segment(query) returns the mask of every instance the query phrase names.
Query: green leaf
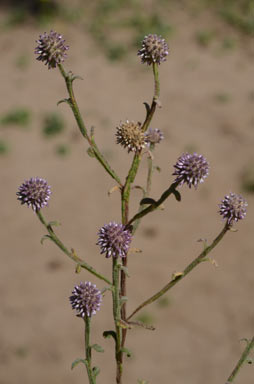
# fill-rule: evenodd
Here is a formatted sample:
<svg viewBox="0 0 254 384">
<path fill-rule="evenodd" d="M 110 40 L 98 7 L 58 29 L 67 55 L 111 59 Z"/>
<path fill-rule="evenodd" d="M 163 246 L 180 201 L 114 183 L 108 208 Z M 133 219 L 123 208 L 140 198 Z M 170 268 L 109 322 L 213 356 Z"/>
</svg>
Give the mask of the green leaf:
<svg viewBox="0 0 254 384">
<path fill-rule="evenodd" d="M 94 150 L 90 147 L 89 147 L 87 151 L 87 153 L 90 157 L 94 158 L 95 156 Z"/>
<path fill-rule="evenodd" d="M 75 269 L 75 273 L 77 273 L 77 274 L 81 272 L 82 268 L 80 264 L 77 264 Z"/>
<path fill-rule="evenodd" d="M 110 331 L 105 331 L 103 332 L 103 336 L 104 338 L 108 338 L 112 337 L 115 341 L 117 340 L 116 336 L 116 332 L 112 330 L 108 330 Z"/>
<path fill-rule="evenodd" d="M 78 358 L 72 362 L 71 367 L 72 371 L 79 363 L 83 363 L 86 367 L 87 365 L 87 361 L 84 359 Z"/>
<path fill-rule="evenodd" d="M 59 102 L 58 100 L 57 106 L 61 104 L 61 103 L 65 103 L 65 102 L 70 105 L 70 99 L 65 99 L 67 98 L 63 99 L 62 98 Z"/>
<path fill-rule="evenodd" d="M 105 351 L 104 350 L 101 346 L 97 344 L 94 344 L 90 347 L 96 351 L 101 353 Z"/>
<path fill-rule="evenodd" d="M 126 347 L 122 347 L 124 348 L 121 348 L 121 351 L 124 353 L 126 353 L 127 357 L 132 357 L 132 352 L 128 349 Z"/>
<path fill-rule="evenodd" d="M 176 199 L 176 200 L 180 202 L 181 200 L 181 193 L 180 195 L 179 191 L 175 190 L 173 190 L 173 193 Z"/>
<path fill-rule="evenodd" d="M 92 368 L 92 370 L 94 377 L 98 376 L 100 372 L 100 371 L 99 367 L 96 366 Z"/>
<path fill-rule="evenodd" d="M 51 221 L 47 224 L 52 227 L 53 226 L 59 226 L 62 224 L 60 222 L 56 221 Z"/>
<path fill-rule="evenodd" d="M 156 203 L 156 201 L 154 199 L 150 198 L 145 198 L 140 201 L 140 205 L 147 204 L 151 204 L 152 205 Z"/>
<path fill-rule="evenodd" d="M 41 238 L 40 243 L 42 244 L 45 242 L 43 241 L 50 239 L 48 240 L 52 240 L 50 235 L 45 235 Z"/>
</svg>

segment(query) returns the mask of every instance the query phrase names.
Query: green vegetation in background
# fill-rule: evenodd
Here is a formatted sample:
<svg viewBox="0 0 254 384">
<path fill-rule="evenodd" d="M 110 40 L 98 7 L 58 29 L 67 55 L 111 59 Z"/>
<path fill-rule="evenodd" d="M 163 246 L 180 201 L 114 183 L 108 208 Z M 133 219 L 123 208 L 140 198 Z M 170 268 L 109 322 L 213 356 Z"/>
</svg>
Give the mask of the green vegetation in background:
<svg viewBox="0 0 254 384">
<path fill-rule="evenodd" d="M 1 139 L 0 140 L 0 156 L 2 155 L 6 155 L 4 154 L 8 153 L 9 149 L 9 145 L 7 144 L 5 140 Z"/>
<path fill-rule="evenodd" d="M 57 144 L 56 150 L 56 154 L 62 157 L 64 157 L 70 154 L 70 146 L 66 144 L 59 144 L 58 146 Z"/>
<path fill-rule="evenodd" d="M 64 119 L 62 117 L 59 113 L 48 113 L 44 118 L 43 126 L 42 131 L 45 137 L 53 137 L 62 133 L 65 127 Z"/>
<path fill-rule="evenodd" d="M 27 127 L 31 120 L 31 113 L 28 109 L 19 107 L 20 108 L 15 108 L 11 110 L 5 114 L 0 118 L 0 121 L 1 125 L 10 126 L 10 125 L 14 125 L 22 127 Z"/>
<path fill-rule="evenodd" d="M 242 172 L 241 179 L 241 188 L 243 192 L 253 194 L 254 192 L 254 161 L 252 164 L 247 166 L 245 170 Z"/>
</svg>

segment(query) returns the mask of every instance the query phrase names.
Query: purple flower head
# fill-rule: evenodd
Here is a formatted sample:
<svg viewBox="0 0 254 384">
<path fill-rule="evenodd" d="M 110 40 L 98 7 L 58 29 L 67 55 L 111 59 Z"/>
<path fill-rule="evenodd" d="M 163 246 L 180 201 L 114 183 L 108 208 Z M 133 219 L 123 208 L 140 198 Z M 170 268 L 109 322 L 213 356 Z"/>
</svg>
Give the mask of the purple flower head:
<svg viewBox="0 0 254 384">
<path fill-rule="evenodd" d="M 19 188 L 18 192 L 16 193 L 22 205 L 27 204 L 29 208 L 31 206 L 34 211 L 39 211 L 43 207 L 48 205 L 48 201 L 50 198 L 51 193 L 51 189 L 46 180 L 36 177 L 34 178 L 30 178 L 30 180 L 26 180 Z"/>
<path fill-rule="evenodd" d="M 163 134 L 159 129 L 155 129 L 149 128 L 147 132 L 145 134 L 145 141 L 149 147 L 151 144 L 154 145 L 160 143 L 160 141 L 164 139 L 164 135 Z"/>
<path fill-rule="evenodd" d="M 203 156 L 196 153 L 193 154 L 185 153 L 177 159 L 179 160 L 177 162 L 174 166 L 175 170 L 176 171 L 172 174 L 176 176 L 175 182 L 181 185 L 185 183 L 191 188 L 192 184 L 197 189 L 198 184 L 203 182 L 206 177 L 208 176 L 209 172 L 209 165 L 207 161 Z"/>
<path fill-rule="evenodd" d="M 233 193 L 228 194 L 230 195 L 226 195 L 219 205 L 220 210 L 219 211 L 220 215 L 225 219 L 226 219 L 228 224 L 232 225 L 234 221 L 237 222 L 237 221 L 245 218 L 247 212 L 246 208 L 248 205 L 246 200 L 240 195 Z"/>
<path fill-rule="evenodd" d="M 86 316 L 90 317 L 96 314 L 97 311 L 99 311 L 102 300 L 102 296 L 101 291 L 97 289 L 95 285 L 90 282 L 81 282 L 80 285 L 74 287 L 72 294 L 69 299 L 72 307 L 77 312 L 77 316 L 83 318 Z"/>
<path fill-rule="evenodd" d="M 101 250 L 101 254 L 105 253 L 107 258 L 112 257 L 110 256 L 117 258 L 118 256 L 122 257 L 126 257 L 130 244 L 132 237 L 131 232 L 122 224 L 118 224 L 114 222 L 110 222 L 110 223 L 103 226 L 99 231 L 98 236 L 99 236 L 98 241 L 96 244 L 100 246 Z"/>
<path fill-rule="evenodd" d="M 159 63 L 166 61 L 166 57 L 169 53 L 169 49 L 167 44 L 165 40 L 162 37 L 155 34 L 149 34 L 143 39 L 141 48 L 138 52 L 138 54 L 141 58 L 141 62 L 150 65 L 153 63 L 161 64 Z"/>
<path fill-rule="evenodd" d="M 40 61 L 45 62 L 45 65 L 48 65 L 48 69 L 55 68 L 57 64 L 59 64 L 64 61 L 67 56 L 66 52 L 69 48 L 69 46 L 65 45 L 65 41 L 62 37 L 62 35 L 55 32 L 51 30 L 49 34 L 45 33 L 40 35 L 38 40 L 36 41 L 38 45 L 35 49 L 35 54 L 39 55 L 36 59 Z"/>
<path fill-rule="evenodd" d="M 117 141 L 116 139 L 117 144 L 121 144 L 124 148 L 128 148 L 128 152 L 132 151 L 141 150 L 145 147 L 145 137 L 143 132 L 141 129 L 141 123 L 139 122 L 136 123 L 132 121 L 126 120 L 126 122 L 121 122 L 117 128 L 116 137 Z"/>
</svg>

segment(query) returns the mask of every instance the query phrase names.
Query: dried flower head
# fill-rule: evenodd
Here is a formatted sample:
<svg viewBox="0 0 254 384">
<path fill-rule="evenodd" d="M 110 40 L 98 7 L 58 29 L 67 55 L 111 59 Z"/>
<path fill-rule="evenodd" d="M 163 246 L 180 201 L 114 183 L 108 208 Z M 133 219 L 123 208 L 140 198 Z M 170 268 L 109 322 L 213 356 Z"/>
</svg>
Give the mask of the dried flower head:
<svg viewBox="0 0 254 384">
<path fill-rule="evenodd" d="M 69 46 L 65 45 L 65 41 L 62 37 L 62 35 L 55 32 L 51 30 L 49 34 L 45 33 L 39 36 L 39 40 L 35 41 L 39 44 L 35 49 L 35 54 L 38 54 L 37 60 L 45 62 L 45 65 L 48 65 L 48 69 L 55 68 L 57 64 L 59 64 L 64 61 L 67 56 L 66 52 L 69 48 Z"/>
<path fill-rule="evenodd" d="M 175 170 L 176 171 L 172 174 L 178 177 L 174 180 L 181 185 L 185 183 L 191 188 L 192 184 L 197 189 L 198 184 L 203 182 L 206 177 L 208 176 L 209 172 L 209 165 L 207 161 L 203 156 L 196 153 L 193 154 L 185 153 L 177 159 L 179 160 L 177 162 L 174 166 Z"/>
<path fill-rule="evenodd" d="M 101 291 L 97 289 L 95 285 L 90 282 L 81 282 L 80 285 L 74 287 L 72 294 L 69 299 L 73 310 L 75 309 L 78 317 L 84 318 L 86 316 L 90 317 L 96 314 L 97 311 L 99 311 L 102 300 L 102 296 Z"/>
<path fill-rule="evenodd" d="M 228 194 L 230 195 L 226 195 L 219 206 L 220 208 L 219 212 L 223 219 L 226 219 L 228 224 L 232 225 L 234 221 L 237 222 L 237 221 L 245 218 L 247 212 L 246 208 L 248 205 L 246 200 L 240 195 L 233 193 Z"/>
<path fill-rule="evenodd" d="M 130 244 L 132 237 L 131 232 L 122 224 L 118 224 L 114 222 L 110 222 L 110 223 L 103 226 L 99 231 L 98 236 L 99 236 L 98 240 L 97 245 L 99 245 L 101 249 L 101 254 L 105 253 L 107 258 L 111 257 L 126 257 Z"/>
<path fill-rule="evenodd" d="M 155 129 L 149 128 L 147 132 L 145 134 L 145 141 L 149 147 L 151 143 L 152 144 L 154 145 L 160 143 L 160 141 L 164 139 L 163 133 L 158 129 Z"/>
<path fill-rule="evenodd" d="M 117 128 L 117 132 L 116 135 L 117 141 L 116 139 L 117 144 L 121 144 L 124 148 L 128 147 L 128 152 L 133 151 L 140 150 L 145 147 L 145 136 L 142 130 L 141 129 L 141 124 L 140 122 L 134 123 L 136 122 L 126 120 L 126 122 L 121 122 Z"/>
<path fill-rule="evenodd" d="M 21 204 L 27 204 L 29 208 L 31 206 L 34 211 L 39 211 L 43 207 L 48 205 L 48 201 L 50 198 L 51 192 L 51 188 L 48 184 L 47 181 L 41 178 L 36 177 L 34 178 L 30 178 L 30 180 L 26 180 L 19 188 L 17 194 L 18 198 L 21 202 Z"/>
<path fill-rule="evenodd" d="M 160 36 L 155 35 L 157 34 L 150 34 L 146 36 L 145 37 L 142 42 L 142 47 L 138 52 L 138 54 L 141 58 L 142 63 L 146 63 L 148 65 L 152 65 L 150 64 L 155 63 L 159 64 L 162 62 L 166 61 L 166 57 L 169 53 L 169 49 L 167 44 L 165 40 Z"/>
</svg>

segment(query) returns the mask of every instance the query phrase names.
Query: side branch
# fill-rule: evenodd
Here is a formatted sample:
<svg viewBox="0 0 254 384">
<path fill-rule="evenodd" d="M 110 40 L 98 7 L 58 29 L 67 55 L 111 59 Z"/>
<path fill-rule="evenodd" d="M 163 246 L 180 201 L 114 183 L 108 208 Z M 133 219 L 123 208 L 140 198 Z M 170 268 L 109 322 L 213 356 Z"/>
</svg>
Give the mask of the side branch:
<svg viewBox="0 0 254 384">
<path fill-rule="evenodd" d="M 141 219 L 143 217 L 149 213 L 155 210 L 172 194 L 177 195 L 175 194 L 179 194 L 176 190 L 178 183 L 175 182 L 171 184 L 171 186 L 165 191 L 164 191 L 160 198 L 156 201 L 155 201 L 150 205 L 146 208 L 139 212 L 129 221 L 127 225 L 129 226 L 130 225 L 137 220 Z"/>
<path fill-rule="evenodd" d="M 94 140 L 94 138 L 89 136 L 88 132 L 83 120 L 76 100 L 74 95 L 73 86 L 73 82 L 77 77 L 70 73 L 66 73 L 62 65 L 58 64 L 59 70 L 65 81 L 67 90 L 69 95 L 69 99 L 63 101 L 67 101 L 72 110 L 78 126 L 83 137 L 87 140 L 89 144 L 93 154 L 109 175 L 122 187 L 122 184 L 119 177 L 111 167 L 107 161 L 99 150 Z"/>
<path fill-rule="evenodd" d="M 240 358 L 236 365 L 231 374 L 227 380 L 226 384 L 232 383 L 234 380 L 239 371 L 243 364 L 247 359 L 251 351 L 254 347 L 254 335 L 250 341 L 247 341 L 247 345 Z"/>
<path fill-rule="evenodd" d="M 74 250 L 69 251 L 67 248 L 61 241 L 54 232 L 50 223 L 47 223 L 45 219 L 40 211 L 37 211 L 36 213 L 41 223 L 44 225 L 48 232 L 48 238 L 50 238 L 62 251 L 80 267 L 85 269 L 98 278 L 104 281 L 111 286 L 112 286 L 111 282 L 106 277 L 99 273 L 92 267 L 80 258 L 78 257 L 74 251 Z"/>
<path fill-rule="evenodd" d="M 173 275 L 173 276 L 170 282 L 154 295 L 145 301 L 137 307 L 127 319 L 128 320 L 129 320 L 139 311 L 146 306 L 154 302 L 155 301 L 168 291 L 174 286 L 188 274 L 198 265 L 205 260 L 206 257 L 215 246 L 219 243 L 226 233 L 230 228 L 227 223 L 220 233 L 215 239 L 210 246 L 206 246 L 201 254 L 196 258 L 186 267 L 182 273 L 177 274 Z"/>
</svg>

